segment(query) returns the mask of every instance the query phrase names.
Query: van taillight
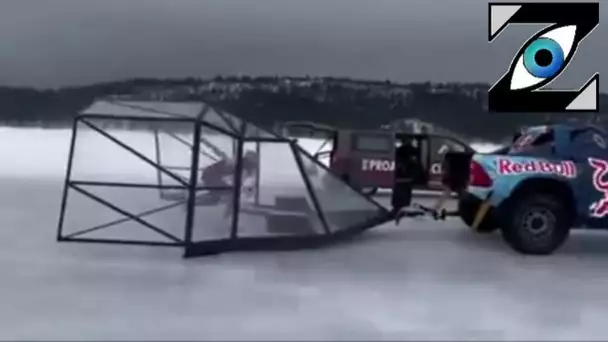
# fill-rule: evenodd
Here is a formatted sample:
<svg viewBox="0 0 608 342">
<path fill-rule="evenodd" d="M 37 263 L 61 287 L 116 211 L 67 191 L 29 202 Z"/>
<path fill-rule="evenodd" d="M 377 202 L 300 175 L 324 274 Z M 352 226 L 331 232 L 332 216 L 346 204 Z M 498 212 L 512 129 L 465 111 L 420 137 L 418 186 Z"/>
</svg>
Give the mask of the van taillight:
<svg viewBox="0 0 608 342">
<path fill-rule="evenodd" d="M 471 161 L 470 166 L 469 185 L 477 187 L 492 187 L 493 182 L 489 175 L 486 171 L 479 163 L 475 161 Z"/>
</svg>

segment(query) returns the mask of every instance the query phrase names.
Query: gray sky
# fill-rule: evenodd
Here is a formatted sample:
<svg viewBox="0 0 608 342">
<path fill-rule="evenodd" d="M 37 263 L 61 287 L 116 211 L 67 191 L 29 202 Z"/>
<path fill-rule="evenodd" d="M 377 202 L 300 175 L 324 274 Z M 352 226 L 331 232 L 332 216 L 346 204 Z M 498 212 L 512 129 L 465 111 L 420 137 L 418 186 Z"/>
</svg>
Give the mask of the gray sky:
<svg viewBox="0 0 608 342">
<path fill-rule="evenodd" d="M 492 44 L 487 43 L 487 1 L 477 0 L 107 0 L 0 0 L 0 85 L 58 86 L 90 83 L 134 77 L 155 77 L 209 76 L 242 72 L 250 74 L 327 75 L 402 81 L 473 81 L 494 82 L 505 70 L 519 47 L 537 28 L 523 27 L 509 28 Z M 572 64 L 556 85 L 580 87 L 596 70 L 608 75 L 608 48 L 601 45 L 608 27 L 601 25 L 583 44 Z M 608 12 L 608 6 L 601 6 L 602 14 Z"/>
</svg>

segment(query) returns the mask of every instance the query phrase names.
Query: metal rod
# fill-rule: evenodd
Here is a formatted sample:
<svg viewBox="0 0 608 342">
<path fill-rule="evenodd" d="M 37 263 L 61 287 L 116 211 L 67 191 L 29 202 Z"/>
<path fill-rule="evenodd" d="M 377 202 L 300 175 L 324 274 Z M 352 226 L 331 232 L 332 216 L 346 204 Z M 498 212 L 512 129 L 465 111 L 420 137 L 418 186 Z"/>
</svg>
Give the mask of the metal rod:
<svg viewBox="0 0 608 342">
<path fill-rule="evenodd" d="M 234 173 L 234 182 L 232 210 L 232 220 L 231 233 L 230 238 L 235 240 L 238 236 L 238 229 L 240 212 L 240 202 L 242 181 L 243 167 L 243 160 L 244 140 L 241 138 L 239 138 L 237 146 L 236 157 L 236 163 Z"/>
<path fill-rule="evenodd" d="M 190 118 L 187 115 L 170 112 L 147 107 L 143 106 L 139 106 L 134 104 L 128 103 L 124 101 L 118 100 L 105 100 L 108 102 L 116 104 L 120 106 L 126 107 L 128 108 L 140 110 L 146 112 L 164 115 L 174 118 Z"/>
<path fill-rule="evenodd" d="M 190 171 L 190 167 L 188 166 L 174 166 L 168 165 L 170 166 L 164 166 L 166 169 L 171 170 L 186 171 Z M 205 168 L 200 168 L 197 170 L 201 171 L 205 170 Z"/>
<path fill-rule="evenodd" d="M 329 235 L 331 232 L 328 224 L 323 210 L 316 195 L 316 192 L 305 170 L 304 164 L 300 155 L 295 147 L 296 143 L 289 143 L 296 162 L 297 166 L 304 181 L 307 190 L 313 203 L 314 208 L 318 215 L 318 217 L 326 235 Z"/>
<path fill-rule="evenodd" d="M 111 221 L 107 223 L 99 225 L 76 232 L 68 235 L 63 238 L 72 238 L 90 233 L 96 231 L 111 227 L 125 222 L 132 221 L 132 218 L 123 218 L 117 220 Z M 161 212 L 183 205 L 186 201 L 179 201 L 174 203 L 173 203 L 136 214 L 137 217 L 142 218 L 154 214 Z"/>
<path fill-rule="evenodd" d="M 181 185 L 164 185 L 160 186 L 155 184 L 131 183 L 109 182 L 85 181 L 70 181 L 70 185 L 71 184 L 78 186 L 103 187 L 129 188 L 155 189 L 178 190 L 182 189 L 187 189 L 187 186 Z"/>
<path fill-rule="evenodd" d="M 106 239 L 84 238 L 64 238 L 60 241 L 65 242 L 92 243 L 129 245 L 146 246 L 153 246 L 176 247 L 180 247 L 184 246 L 184 242 L 168 242 L 146 241 L 125 240 L 119 239 Z"/>
<path fill-rule="evenodd" d="M 240 132 L 239 131 L 234 125 L 231 120 L 227 119 L 226 116 L 231 116 L 231 115 L 226 113 L 226 112 L 215 108 L 210 106 L 211 110 L 213 110 L 224 122 L 224 123 L 236 133 Z"/>
<path fill-rule="evenodd" d="M 256 142 L 256 152 L 258 160 L 257 161 L 257 165 L 258 165 L 255 176 L 255 191 L 254 198 L 255 204 L 259 204 L 260 202 L 260 193 L 261 173 L 261 169 L 262 165 L 261 160 L 261 144 L 258 142 Z"/>
<path fill-rule="evenodd" d="M 162 162 L 160 146 L 160 140 L 159 133 L 158 129 L 155 129 L 154 132 L 155 154 L 156 158 L 156 162 L 158 165 L 162 165 Z M 159 196 L 162 196 L 162 188 L 159 187 L 163 185 L 162 174 L 159 169 L 156 169 L 157 179 L 157 183 L 159 186 L 158 191 L 159 189 Z"/>
<path fill-rule="evenodd" d="M 179 142 L 188 147 L 189 147 L 191 150 L 193 146 L 184 139 L 173 133 L 167 132 L 162 132 L 165 134 Z"/>
<path fill-rule="evenodd" d="M 193 146 L 184 139 L 175 134 L 167 132 L 163 132 L 166 134 L 177 141 L 188 147 L 192 152 Z M 214 161 L 218 161 L 219 160 L 217 157 L 213 156 L 205 151 L 200 151 L 201 154 L 210 159 Z M 166 168 L 169 169 L 169 167 Z"/>
<path fill-rule="evenodd" d="M 196 194 L 198 182 L 198 170 L 200 151 L 200 141 L 202 133 L 202 128 L 200 123 L 195 123 L 193 130 L 193 143 L 191 155 L 190 176 L 188 187 L 187 209 L 186 214 L 185 225 L 184 240 L 186 244 L 192 243 L 193 227 L 195 219 L 196 201 Z"/>
<path fill-rule="evenodd" d="M 153 161 L 148 158 L 144 155 L 124 143 L 110 134 L 99 128 L 95 125 L 85 120 L 82 120 L 83 123 L 88 126 L 92 129 L 113 142 L 130 152 L 143 161 L 153 167 L 157 169 L 171 178 L 187 187 L 188 184 L 185 182 L 178 176 L 167 170 Z"/>
<path fill-rule="evenodd" d="M 63 192 L 61 201 L 59 217 L 58 222 L 56 239 L 59 241 L 62 236 L 63 228 L 65 217 L 65 213 L 67 208 L 67 204 L 70 180 L 73 167 L 73 162 L 78 126 L 79 119 L 77 118 L 73 120 L 72 127 L 72 135 L 70 143 L 66 172 L 63 188 Z"/>
<path fill-rule="evenodd" d="M 233 138 L 238 138 L 238 137 L 235 133 L 231 132 L 228 130 L 221 127 L 205 121 L 203 120 L 204 121 L 199 121 L 199 123 L 206 127 L 218 132 L 223 133 L 223 134 Z"/>
<path fill-rule="evenodd" d="M 279 143 L 292 142 L 292 140 L 291 139 L 283 138 L 273 138 L 267 137 L 269 138 L 259 137 L 246 137 L 244 142 L 260 142 Z"/>
<path fill-rule="evenodd" d="M 120 120 L 126 121 L 143 122 L 172 122 L 193 123 L 196 121 L 195 118 L 179 117 L 167 117 L 139 116 L 126 115 L 106 114 L 95 114 L 79 114 L 75 117 L 78 119 L 89 119 L 109 121 Z"/>
<path fill-rule="evenodd" d="M 315 153 L 315 155 L 319 154 L 323 148 L 327 145 L 328 145 L 328 144 L 331 139 L 326 139 L 317 150 Z"/>
<path fill-rule="evenodd" d="M 101 204 L 125 216 L 130 218 L 148 228 L 167 238 L 176 242 L 182 242 L 180 239 L 140 218 L 137 217 L 131 213 L 118 207 L 107 201 L 77 186 L 73 185 L 72 186 L 73 189 Z"/>
</svg>

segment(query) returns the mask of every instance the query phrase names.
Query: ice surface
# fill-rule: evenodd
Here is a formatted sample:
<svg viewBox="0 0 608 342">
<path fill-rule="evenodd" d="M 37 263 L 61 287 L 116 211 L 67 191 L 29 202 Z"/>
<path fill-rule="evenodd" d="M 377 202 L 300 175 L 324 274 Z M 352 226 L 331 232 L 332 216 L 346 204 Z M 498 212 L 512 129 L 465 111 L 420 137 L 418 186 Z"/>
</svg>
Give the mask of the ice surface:
<svg viewBox="0 0 608 342">
<path fill-rule="evenodd" d="M 549 340 L 606 340 L 606 329 L 608 234 L 576 233 L 558 254 L 544 258 L 529 258 L 516 255 L 504 246 L 499 236 L 474 236 L 455 220 L 439 224 L 423 220 L 404 221 L 398 228 L 390 224 L 361 236 L 354 241 L 320 250 L 278 253 L 239 253 L 184 261 L 179 249 L 58 243 L 54 239 L 69 135 L 64 131 L 2 129 L 0 133 L 0 154 L 5 162 L 0 170 L 0 267 L 2 274 L 0 293 L 0 340 L 402 340 L 406 339 Z M 121 170 L 128 171 L 129 165 L 119 164 Z M 99 158 L 112 158 L 99 151 Z"/>
</svg>

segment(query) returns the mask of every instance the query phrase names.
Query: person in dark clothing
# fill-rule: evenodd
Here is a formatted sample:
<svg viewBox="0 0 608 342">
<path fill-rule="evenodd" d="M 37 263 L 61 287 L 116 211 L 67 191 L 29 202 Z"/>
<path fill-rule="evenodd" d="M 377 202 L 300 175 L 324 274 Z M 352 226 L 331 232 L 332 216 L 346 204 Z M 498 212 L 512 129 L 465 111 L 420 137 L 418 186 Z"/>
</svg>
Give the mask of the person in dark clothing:
<svg viewBox="0 0 608 342">
<path fill-rule="evenodd" d="M 199 200 L 205 203 L 212 204 L 218 203 L 222 199 L 222 194 L 227 191 L 232 192 L 234 177 L 236 166 L 235 162 L 229 159 L 222 159 L 204 169 L 202 173 L 201 178 L 204 187 L 217 188 L 215 189 L 209 189 L 209 192 L 201 196 Z M 252 151 L 247 151 L 244 155 L 242 161 L 242 179 L 248 179 L 257 173 L 258 169 L 258 156 L 256 152 Z"/>
<path fill-rule="evenodd" d="M 232 186 L 229 180 L 234 174 L 236 166 L 232 160 L 226 159 L 222 159 L 204 169 L 201 176 L 203 186 L 214 187 L 230 187 Z M 258 165 L 257 157 L 257 153 L 253 151 L 247 151 L 243 157 L 242 162 L 242 172 L 243 178 L 247 178 L 256 173 L 257 171 Z"/>
<path fill-rule="evenodd" d="M 418 175 L 421 166 L 420 161 L 420 147 L 417 139 L 411 139 L 407 140 L 403 140 L 400 145 L 396 150 L 396 168 L 397 176 L 401 178 L 408 178 L 413 180 Z"/>
<path fill-rule="evenodd" d="M 395 160 L 395 182 L 392 199 L 392 210 L 394 214 L 398 215 L 402 208 L 409 206 L 411 203 L 412 191 L 413 183 L 417 176 L 421 167 L 420 162 L 420 147 L 418 141 L 415 139 L 410 139 L 408 140 L 402 140 L 400 146 L 396 149 Z"/>
<path fill-rule="evenodd" d="M 452 191 L 454 191 L 453 185 L 450 176 L 450 165 L 448 164 L 446 156 L 451 149 L 448 145 L 443 145 L 439 152 L 443 159 L 442 162 L 442 180 L 441 178 L 442 186 L 441 193 L 432 209 L 433 209 L 433 216 L 436 218 L 445 218 L 446 214 L 445 206 L 445 202 L 451 197 Z"/>
</svg>

